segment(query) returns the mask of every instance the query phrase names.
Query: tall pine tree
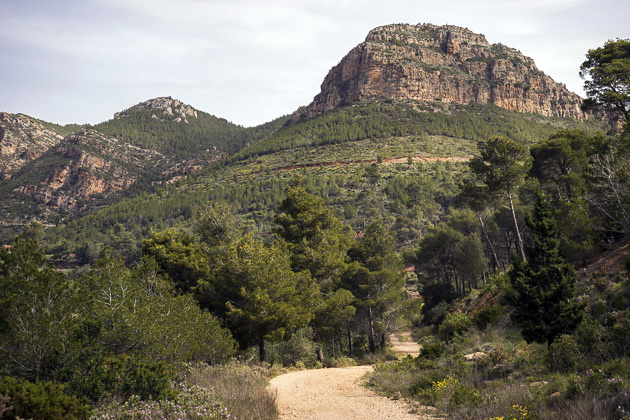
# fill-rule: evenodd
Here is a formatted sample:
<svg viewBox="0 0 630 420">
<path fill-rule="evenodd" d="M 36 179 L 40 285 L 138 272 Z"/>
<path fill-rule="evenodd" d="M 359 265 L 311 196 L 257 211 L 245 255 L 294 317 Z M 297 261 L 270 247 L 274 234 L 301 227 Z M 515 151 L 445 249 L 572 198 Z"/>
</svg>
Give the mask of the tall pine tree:
<svg viewBox="0 0 630 420">
<path fill-rule="evenodd" d="M 539 191 L 533 217 L 528 223 L 533 233 L 533 241 L 531 246 L 527 248 L 527 263 L 514 257 L 514 264 L 510 274 L 511 289 L 506 297 L 515 310 L 512 315 L 512 322 L 521 329 L 523 337 L 528 343 L 535 342 L 546 343 L 549 347 L 557 337 L 563 334 L 572 332 L 582 319 L 583 305 L 576 301 L 574 296 L 577 277 L 573 267 L 565 262 L 559 253 L 556 226 L 549 203 Z"/>
</svg>

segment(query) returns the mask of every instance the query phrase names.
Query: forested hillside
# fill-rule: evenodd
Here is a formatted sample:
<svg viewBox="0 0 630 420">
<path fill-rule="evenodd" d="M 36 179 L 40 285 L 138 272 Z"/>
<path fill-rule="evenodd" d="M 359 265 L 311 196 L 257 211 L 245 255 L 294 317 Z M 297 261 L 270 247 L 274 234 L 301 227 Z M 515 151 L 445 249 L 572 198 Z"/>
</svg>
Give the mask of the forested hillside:
<svg viewBox="0 0 630 420">
<path fill-rule="evenodd" d="M 67 263 L 88 262 L 98 255 L 103 244 L 110 244 L 124 250 L 129 262 L 138 257 L 141 241 L 153 230 L 174 226 L 191 227 L 198 208 L 209 203 L 224 202 L 247 221 L 248 229 L 269 234 L 274 212 L 282 199 L 285 187 L 299 173 L 307 190 L 321 196 L 357 230 L 361 230 L 371 218 L 382 215 L 397 226 L 396 235 L 399 247 L 417 240 L 424 226 L 435 221 L 455 195 L 461 172 L 466 170 L 465 162 L 477 149 L 477 141 L 497 133 L 516 137 L 522 143 L 529 144 L 551 135 L 556 130 L 567 127 L 582 127 L 594 133 L 598 123 L 583 124 L 569 119 L 554 119 L 532 114 L 520 114 L 490 106 L 446 107 L 443 114 L 418 110 L 410 105 L 378 101 L 345 108 L 305 122 L 284 127 L 263 140 L 185 180 L 116 204 L 54 229 L 47 230 L 54 253 Z M 387 164 L 390 158 L 398 158 L 403 163 Z M 77 255 L 77 260 L 69 259 L 68 255 Z"/>
<path fill-rule="evenodd" d="M 170 98 L 157 98 L 133 107 L 100 126 L 85 128 L 41 156 L 69 168 L 62 184 L 82 191 L 78 178 L 96 174 L 113 183 L 121 180 L 120 169 L 141 185 L 144 167 L 161 168 L 163 156 L 195 159 L 210 146 L 200 128 L 214 134 L 215 146 L 230 157 L 207 163 L 202 171 L 158 185 L 128 191 L 133 196 L 85 207 L 79 217 L 65 220 L 56 215 L 57 226 L 30 223 L 0 249 L 0 415 L 9 418 L 146 418 L 273 419 L 279 417 L 265 380 L 286 368 L 297 369 L 376 364 L 368 386 L 382 394 L 434 407 L 441 416 L 458 419 L 626 419 L 630 410 L 630 191 L 628 179 L 630 156 L 630 97 L 616 88 L 630 84 L 630 40 L 616 40 L 589 51 L 581 70 L 590 96 L 584 107 L 614 114 L 623 125 L 621 130 L 593 120 L 577 120 L 515 112 L 493 106 L 372 98 L 336 108 L 311 119 L 285 117 L 252 129 L 238 128 Z M 420 355 L 399 360 L 389 346 L 391 336 L 411 330 L 422 347 Z M 4 184 L 14 194 L 19 180 L 33 181 L 55 166 L 33 162 Z M 89 149 L 99 171 L 70 163 Z M 454 54 L 447 41 L 435 54 Z"/>
<path fill-rule="evenodd" d="M 288 118 L 282 117 L 256 127 L 244 128 L 197 110 L 173 98 L 156 98 L 137 105 L 117 114 L 115 118 L 92 127 L 59 126 L 30 119 L 25 116 L 6 120 L 20 126 L 7 132 L 2 141 L 7 151 L 20 135 L 22 145 L 16 149 L 30 160 L 18 160 L 12 155 L 6 157 L 7 168 L 16 166 L 4 182 L 0 182 L 0 221 L 6 228 L 0 234 L 0 241 L 8 241 L 32 219 L 48 225 L 66 223 L 91 211 L 137 195 L 196 172 L 265 137 L 279 128 Z M 24 139 L 41 139 L 33 145 Z M 62 137 L 74 128 L 76 133 Z M 24 147 L 31 147 L 31 151 L 24 151 Z"/>
</svg>

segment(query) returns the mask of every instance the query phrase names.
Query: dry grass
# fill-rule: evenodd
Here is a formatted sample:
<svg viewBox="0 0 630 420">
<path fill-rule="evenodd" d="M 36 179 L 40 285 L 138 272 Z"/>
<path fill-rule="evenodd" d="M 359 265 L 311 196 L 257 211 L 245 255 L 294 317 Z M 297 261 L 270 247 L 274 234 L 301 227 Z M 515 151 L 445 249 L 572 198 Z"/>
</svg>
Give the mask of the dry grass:
<svg viewBox="0 0 630 420">
<path fill-rule="evenodd" d="M 213 367 L 209 366 L 196 367 L 187 376 L 187 382 L 212 390 L 217 399 L 222 402 L 232 415 L 241 420 L 270 420 L 278 418 L 278 411 L 276 405 L 276 394 L 267 389 L 269 373 L 266 369 L 260 367 L 234 363 L 234 364 Z"/>
</svg>

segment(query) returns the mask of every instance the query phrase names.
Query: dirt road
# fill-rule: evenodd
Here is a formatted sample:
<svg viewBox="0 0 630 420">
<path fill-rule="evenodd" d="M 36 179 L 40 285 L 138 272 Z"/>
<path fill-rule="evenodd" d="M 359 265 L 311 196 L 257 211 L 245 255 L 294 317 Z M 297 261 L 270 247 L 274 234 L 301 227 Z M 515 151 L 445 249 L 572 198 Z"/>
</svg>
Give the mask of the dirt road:
<svg viewBox="0 0 630 420">
<path fill-rule="evenodd" d="M 337 420 L 368 419 L 417 420 L 422 417 L 408 413 L 409 407 L 403 401 L 395 401 L 378 395 L 359 384 L 363 376 L 372 370 L 372 366 L 355 366 L 357 367 L 309 370 L 294 372 L 279 376 L 271 380 L 271 387 L 277 390 L 277 401 L 281 420 L 297 419 L 312 420 Z"/>
<path fill-rule="evenodd" d="M 372 370 L 373 366 L 356 366 L 356 367 L 309 370 L 294 372 L 279 376 L 271 380 L 271 388 L 277 390 L 277 401 L 281 420 L 293 420 L 297 419 L 312 420 L 342 420 L 362 419 L 379 420 L 383 419 L 398 420 L 410 420 L 429 419 L 430 417 L 409 413 L 410 407 L 402 401 L 389 399 L 378 395 L 361 385 L 364 375 Z M 411 353 L 416 355 L 419 350 L 419 346 L 411 340 L 406 332 L 391 340 L 395 351 L 401 355 Z"/>
<path fill-rule="evenodd" d="M 399 333 L 390 336 L 390 341 L 392 345 L 394 351 L 400 358 L 410 355 L 415 357 L 419 355 L 421 349 L 419 344 L 411 338 L 411 334 L 412 334 L 411 330 L 406 330 Z"/>
</svg>

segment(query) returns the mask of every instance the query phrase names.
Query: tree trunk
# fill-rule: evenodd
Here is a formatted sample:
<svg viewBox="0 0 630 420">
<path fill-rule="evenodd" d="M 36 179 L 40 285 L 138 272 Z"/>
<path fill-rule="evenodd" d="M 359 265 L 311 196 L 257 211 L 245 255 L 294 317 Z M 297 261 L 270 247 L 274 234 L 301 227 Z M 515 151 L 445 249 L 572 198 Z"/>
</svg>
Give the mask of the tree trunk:
<svg viewBox="0 0 630 420">
<path fill-rule="evenodd" d="M 264 362 L 266 359 L 266 352 L 265 347 L 264 338 L 261 334 L 261 336 L 259 340 L 259 358 L 260 362 Z"/>
<path fill-rule="evenodd" d="M 348 350 L 350 353 L 354 350 L 353 349 L 352 333 L 351 330 L 350 326 L 348 323 L 347 330 L 348 349 Z"/>
<path fill-rule="evenodd" d="M 324 359 L 322 347 L 321 345 L 318 345 L 316 349 L 317 358 L 318 362 L 323 363 Z M 334 352 L 334 349 L 333 350 Z"/>
<path fill-rule="evenodd" d="M 381 336 L 380 345 L 381 345 L 381 349 L 384 349 L 386 344 L 386 334 L 384 331 Z"/>
<path fill-rule="evenodd" d="M 511 193 L 508 193 L 509 203 L 510 201 L 510 206 L 514 227 L 514 231 L 516 239 L 517 250 L 521 257 L 523 262 L 526 262 L 526 256 L 525 256 L 523 244 L 515 212 Z"/>
<path fill-rule="evenodd" d="M 371 305 L 368 305 L 368 331 L 369 345 L 369 349 L 370 353 L 375 354 L 376 352 L 375 336 Z"/>
<path fill-rule="evenodd" d="M 493 245 L 486 230 L 485 225 L 481 216 L 481 213 L 477 213 L 478 217 L 484 238 L 491 252 L 492 257 L 493 261 L 493 271 L 495 274 L 499 266 L 499 261 L 497 256 Z"/>
</svg>

